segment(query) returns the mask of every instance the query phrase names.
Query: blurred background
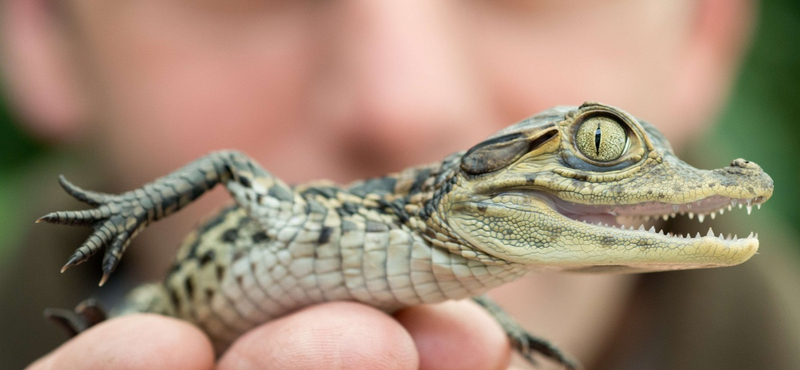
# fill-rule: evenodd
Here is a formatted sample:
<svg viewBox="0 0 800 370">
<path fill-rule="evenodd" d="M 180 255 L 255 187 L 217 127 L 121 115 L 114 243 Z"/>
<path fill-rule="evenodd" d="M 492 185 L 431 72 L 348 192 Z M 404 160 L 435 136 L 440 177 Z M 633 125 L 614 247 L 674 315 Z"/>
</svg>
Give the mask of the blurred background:
<svg viewBox="0 0 800 370">
<path fill-rule="evenodd" d="M 76 208 L 57 187 L 57 175 L 67 168 L 76 172 L 66 174 L 80 185 L 115 183 L 83 165 L 94 153 L 74 144 L 39 139 L 20 123 L 20 117 L 0 98 L 0 268 L 4 295 L 0 300 L 5 307 L 1 322 L 2 336 L 22 338 L 18 346 L 0 346 L 0 368 L 17 368 L 48 351 L 64 339 L 54 326 L 31 321 L 43 308 L 55 301 L 78 302 L 91 295 L 99 295 L 112 302 L 136 282 L 160 275 L 132 272 L 127 265 L 148 262 L 146 257 L 131 257 L 122 263 L 116 276 L 134 276 L 130 278 L 112 278 L 105 291 L 98 291 L 91 282 L 99 278 L 99 258 L 61 276 L 56 272 L 86 231 L 64 231 L 58 226 L 34 226 L 33 220 L 38 216 L 61 206 Z M 760 234 L 762 256 L 782 249 L 788 269 L 777 269 L 774 273 L 795 270 L 800 263 L 800 175 L 800 126 L 796 123 L 800 113 L 800 2 L 789 0 L 765 0 L 760 2 L 751 42 L 724 107 L 711 128 L 689 139 L 679 153 L 690 163 L 702 168 L 718 168 L 739 157 L 755 161 L 773 177 L 776 185 L 773 198 L 751 218 L 743 212 L 734 212 L 714 221 L 716 231 L 755 230 Z M 29 275 L 28 279 L 41 279 L 43 283 L 35 286 L 45 289 L 51 283 L 64 291 L 54 291 L 44 296 L 62 296 L 61 300 L 45 299 L 11 307 L 9 301 L 26 300 L 29 288 L 17 284 L 8 274 L 19 272 L 19 265 L 30 266 L 39 262 L 42 271 Z M 67 240 L 61 245 L 39 246 L 50 255 L 26 256 L 23 246 L 32 233 L 57 233 L 47 240 Z M 627 362 L 610 354 L 596 361 L 598 368 L 621 368 L 615 364 Z M 709 221 L 701 226 L 677 220 L 675 228 L 707 230 Z M 775 324 L 797 327 L 800 313 L 783 315 L 794 322 Z M 764 294 L 787 295 L 797 291 L 788 288 Z M 779 297 L 784 302 L 797 302 L 797 296 Z M 780 353 L 774 356 L 796 358 L 800 355 Z M 22 335 L 37 326 L 36 336 Z M 215 200 L 223 199 L 224 195 L 217 192 Z M 787 282 L 776 277 L 778 286 Z M 668 274 L 652 280 L 668 279 Z M 135 249 L 147 249 L 134 243 Z M 748 356 L 744 347 L 741 356 Z M 765 364 L 764 368 L 779 368 Z"/>
</svg>

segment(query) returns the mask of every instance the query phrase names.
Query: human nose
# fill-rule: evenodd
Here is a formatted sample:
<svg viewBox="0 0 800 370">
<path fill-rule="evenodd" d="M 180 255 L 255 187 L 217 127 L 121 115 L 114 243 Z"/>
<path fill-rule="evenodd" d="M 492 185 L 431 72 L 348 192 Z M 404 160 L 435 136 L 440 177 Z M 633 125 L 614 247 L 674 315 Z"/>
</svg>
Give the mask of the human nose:
<svg viewBox="0 0 800 370">
<path fill-rule="evenodd" d="M 464 20 L 449 2 L 418 0 L 397 2 L 364 0 L 343 0 L 331 18 L 336 20 L 330 25 L 333 36 L 327 51 L 329 59 L 325 66 L 317 100 L 322 107 L 320 121 L 330 129 L 328 133 L 352 156 L 367 166 L 389 166 L 384 171 L 437 159 L 453 151 L 462 149 L 490 132 L 490 114 L 484 90 L 470 63 L 468 42 L 459 32 Z"/>
</svg>

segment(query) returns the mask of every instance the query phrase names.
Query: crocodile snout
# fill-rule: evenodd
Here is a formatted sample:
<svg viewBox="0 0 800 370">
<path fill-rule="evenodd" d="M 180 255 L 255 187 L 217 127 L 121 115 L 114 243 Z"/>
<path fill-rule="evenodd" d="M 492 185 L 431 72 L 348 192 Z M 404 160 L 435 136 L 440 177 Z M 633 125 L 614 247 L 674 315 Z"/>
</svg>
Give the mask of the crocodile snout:
<svg viewBox="0 0 800 370">
<path fill-rule="evenodd" d="M 755 163 L 744 159 L 743 158 L 739 158 L 734 160 L 733 160 L 730 165 L 732 167 L 737 167 L 746 169 L 761 170 L 761 167 Z"/>
</svg>

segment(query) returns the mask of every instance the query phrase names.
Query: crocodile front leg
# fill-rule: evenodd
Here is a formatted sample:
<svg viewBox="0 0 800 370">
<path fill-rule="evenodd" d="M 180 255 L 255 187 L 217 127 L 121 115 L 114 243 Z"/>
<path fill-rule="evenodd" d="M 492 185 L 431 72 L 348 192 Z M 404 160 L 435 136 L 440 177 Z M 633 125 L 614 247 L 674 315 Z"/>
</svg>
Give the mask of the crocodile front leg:
<svg viewBox="0 0 800 370">
<path fill-rule="evenodd" d="M 61 176 L 60 183 L 71 196 L 97 208 L 87 210 L 54 212 L 41 217 L 37 222 L 85 226 L 92 226 L 95 231 L 71 256 L 61 271 L 84 262 L 104 247 L 105 251 L 102 267 L 104 275 L 99 283 L 102 287 L 118 264 L 131 239 L 151 223 L 166 217 L 189 204 L 219 183 L 224 183 L 240 205 L 251 211 L 258 205 L 258 213 L 264 215 L 258 219 L 263 223 L 280 222 L 284 217 L 285 210 L 295 201 L 291 189 L 284 183 L 273 176 L 244 154 L 233 151 L 221 151 L 212 153 L 195 161 L 172 173 L 138 189 L 118 195 L 107 194 L 80 189 Z"/>
<path fill-rule="evenodd" d="M 332 253 L 340 257 L 326 260 L 342 264 L 341 279 L 322 279 L 327 288 L 320 300 L 355 300 L 390 311 L 405 306 L 473 295 L 525 272 L 502 266 L 490 269 L 481 263 L 434 248 L 426 243 L 417 231 L 408 227 L 383 208 L 379 198 L 360 197 L 342 189 L 327 195 L 324 188 L 308 187 L 304 196 L 274 177 L 249 158 L 238 152 L 224 151 L 210 154 L 139 189 L 118 195 L 105 194 L 81 189 L 61 177 L 61 184 L 70 195 L 96 208 L 87 210 L 49 213 L 38 220 L 58 224 L 92 226 L 95 231 L 72 255 L 61 271 L 83 262 L 105 247 L 101 286 L 114 270 L 131 239 L 147 226 L 179 210 L 218 184 L 223 183 L 239 205 L 217 216 L 238 225 L 236 236 L 224 232 L 221 238 L 231 245 L 241 245 L 250 254 L 282 260 L 293 258 L 291 253 L 280 253 L 309 242 L 317 246 L 310 251 L 315 258 Z M 175 307 L 159 303 L 179 301 L 197 305 L 191 312 L 214 312 L 208 322 L 194 318 L 212 337 L 220 352 L 238 335 L 261 322 L 319 300 L 313 300 L 281 309 L 273 315 L 268 312 L 257 312 L 264 302 L 254 302 L 248 315 L 236 308 L 248 305 L 249 296 L 234 293 L 241 292 L 239 286 L 226 291 L 225 282 L 244 284 L 245 280 L 238 281 L 232 272 L 237 268 L 228 262 L 227 268 L 216 270 L 216 275 L 201 281 L 194 279 L 191 271 L 194 265 L 182 259 L 179 266 L 189 272 L 177 274 L 165 284 L 151 284 L 137 290 L 140 298 L 134 302 L 145 305 L 132 310 L 180 315 Z M 478 301 L 501 323 L 515 349 L 533 363 L 533 353 L 538 352 L 574 369 L 574 364 L 549 343 L 528 334 L 497 306 L 483 297 Z M 74 335 L 102 321 L 106 317 L 96 305 L 90 304 L 75 311 L 51 310 L 47 315 Z M 337 219 L 337 226 L 321 232 L 315 238 L 286 236 L 307 222 L 308 212 L 319 215 L 328 214 Z M 214 250 L 224 249 L 219 239 L 206 230 L 197 237 L 215 246 Z M 322 274 L 339 265 L 321 262 L 311 272 Z M 189 299 L 192 291 L 202 291 L 208 300 L 199 303 Z M 258 259 L 250 271 L 269 268 Z M 273 238 L 278 241 L 268 247 L 261 242 Z M 239 244 L 234 240 L 243 235 L 248 239 Z M 273 281 L 278 285 L 287 284 L 290 279 Z M 454 267 L 462 267 L 460 276 L 453 271 Z M 315 225 L 323 229 L 320 218 Z"/>
</svg>

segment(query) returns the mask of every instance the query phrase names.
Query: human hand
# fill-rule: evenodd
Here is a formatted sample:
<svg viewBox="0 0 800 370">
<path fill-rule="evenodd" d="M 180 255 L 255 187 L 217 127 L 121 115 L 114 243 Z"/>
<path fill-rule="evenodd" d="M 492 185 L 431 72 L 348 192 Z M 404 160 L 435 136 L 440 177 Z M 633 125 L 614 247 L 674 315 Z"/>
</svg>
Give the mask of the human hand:
<svg viewBox="0 0 800 370">
<path fill-rule="evenodd" d="M 74 338 L 28 367 L 28 370 L 41 370 L 71 368 L 90 369 L 216 369 L 312 369 L 329 368 L 352 369 L 504 369 L 508 365 L 510 350 L 507 339 L 497 323 L 473 302 L 463 301 L 414 307 L 398 312 L 394 318 L 373 308 L 352 302 L 334 302 L 313 306 L 257 327 L 239 338 L 215 364 L 212 348 L 208 339 L 200 330 L 188 323 L 176 319 L 148 314 L 131 315 L 104 322 Z"/>
</svg>

